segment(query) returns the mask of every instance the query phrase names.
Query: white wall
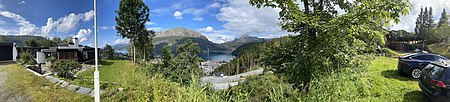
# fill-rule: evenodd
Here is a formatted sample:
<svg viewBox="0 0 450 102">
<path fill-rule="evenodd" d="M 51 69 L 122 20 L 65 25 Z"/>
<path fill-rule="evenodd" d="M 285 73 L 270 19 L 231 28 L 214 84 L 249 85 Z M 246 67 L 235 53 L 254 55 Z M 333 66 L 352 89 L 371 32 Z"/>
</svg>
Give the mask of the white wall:
<svg viewBox="0 0 450 102">
<path fill-rule="evenodd" d="M 12 61 L 17 61 L 18 52 L 16 47 L 16 43 L 13 43 L 13 49 L 12 47 L 13 52 L 12 50 L 13 54 L 12 56 L 13 58 L 12 59 L 14 60 Z"/>
</svg>

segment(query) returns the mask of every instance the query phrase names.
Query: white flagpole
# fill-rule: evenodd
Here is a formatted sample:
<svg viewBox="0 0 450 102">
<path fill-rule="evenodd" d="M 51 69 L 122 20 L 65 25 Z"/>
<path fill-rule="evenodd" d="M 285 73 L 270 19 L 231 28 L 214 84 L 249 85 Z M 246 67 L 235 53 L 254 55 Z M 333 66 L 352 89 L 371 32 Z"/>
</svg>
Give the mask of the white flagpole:
<svg viewBox="0 0 450 102">
<path fill-rule="evenodd" d="M 95 64 L 94 81 L 94 96 L 95 102 L 100 102 L 100 78 L 98 68 L 98 45 L 97 28 L 97 15 L 96 0 L 94 0 L 94 27 L 95 31 L 94 29 L 95 37 Z"/>
</svg>

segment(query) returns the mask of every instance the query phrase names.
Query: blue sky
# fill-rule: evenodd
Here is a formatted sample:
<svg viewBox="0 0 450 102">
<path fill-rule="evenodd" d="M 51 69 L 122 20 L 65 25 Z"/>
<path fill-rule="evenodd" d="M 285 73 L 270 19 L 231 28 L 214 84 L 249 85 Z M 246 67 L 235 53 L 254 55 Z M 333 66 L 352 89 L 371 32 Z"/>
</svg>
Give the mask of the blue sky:
<svg viewBox="0 0 450 102">
<path fill-rule="evenodd" d="M 232 40 L 244 34 L 265 38 L 273 38 L 288 34 L 278 26 L 278 15 L 279 9 L 267 8 L 258 9 L 249 5 L 247 0 L 143 0 L 150 8 L 151 13 L 150 22 L 147 22 L 147 29 L 152 29 L 156 31 L 160 31 L 178 27 L 182 27 L 199 32 L 206 36 L 211 41 L 217 43 L 221 43 Z M 87 45 L 94 45 L 93 10 L 93 0 L 0 0 L 0 35 L 31 35 L 42 36 L 51 38 L 57 36 L 64 38 L 70 36 L 74 36 L 80 38 L 82 44 Z M 114 17 L 117 16 L 115 12 L 118 8 L 120 0 L 98 0 L 98 25 L 99 43 L 101 47 L 106 44 L 120 44 L 127 43 L 129 40 L 123 39 L 116 34 Z M 413 31 L 418 12 L 422 6 L 432 6 L 436 21 L 438 20 L 443 8 L 449 9 L 450 3 L 445 0 L 435 0 L 433 3 L 426 0 L 409 0 L 414 5 L 410 15 L 401 17 L 401 23 L 392 25 L 388 28 L 395 30 L 400 29 L 404 29 L 408 31 Z"/>
</svg>

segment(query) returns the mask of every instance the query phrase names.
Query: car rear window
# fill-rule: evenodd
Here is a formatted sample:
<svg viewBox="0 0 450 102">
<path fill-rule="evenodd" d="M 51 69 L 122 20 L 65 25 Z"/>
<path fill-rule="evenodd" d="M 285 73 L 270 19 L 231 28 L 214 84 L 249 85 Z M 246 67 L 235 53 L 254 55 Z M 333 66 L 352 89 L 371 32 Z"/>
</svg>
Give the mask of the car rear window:
<svg viewBox="0 0 450 102">
<path fill-rule="evenodd" d="M 450 80 L 450 70 L 446 70 L 445 77 L 444 76 L 444 81 Z"/>
<path fill-rule="evenodd" d="M 445 69 L 439 66 L 435 66 L 432 68 L 431 69 L 428 73 L 433 79 L 437 78 L 441 78 L 443 73 L 444 73 L 444 71 Z"/>
</svg>

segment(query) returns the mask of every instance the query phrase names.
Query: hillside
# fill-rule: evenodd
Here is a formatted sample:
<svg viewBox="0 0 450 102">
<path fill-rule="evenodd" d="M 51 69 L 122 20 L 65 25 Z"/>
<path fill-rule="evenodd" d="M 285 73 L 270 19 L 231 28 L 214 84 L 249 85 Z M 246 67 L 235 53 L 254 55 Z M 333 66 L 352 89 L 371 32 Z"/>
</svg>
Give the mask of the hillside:
<svg viewBox="0 0 450 102">
<path fill-rule="evenodd" d="M 155 34 L 155 38 L 161 38 L 174 36 L 187 37 L 199 38 L 207 40 L 207 38 L 201 34 L 197 32 L 192 31 L 185 28 L 172 28 L 174 29 L 170 29 L 165 31 L 158 32 Z"/>
<path fill-rule="evenodd" d="M 21 35 L 16 36 L 14 35 L 2 35 L 5 37 L 5 41 L 3 42 L 8 43 L 16 43 L 18 47 L 19 46 L 24 46 L 24 42 L 29 39 L 36 39 L 37 41 L 44 40 L 48 40 L 41 36 L 37 36 Z"/>
<path fill-rule="evenodd" d="M 250 36 L 246 34 L 242 36 L 233 40 L 234 41 L 231 41 L 220 44 L 226 47 L 234 50 L 235 49 L 236 49 L 241 46 L 245 44 L 254 43 L 264 42 L 262 41 L 266 40 L 261 38 L 255 37 Z"/>
<path fill-rule="evenodd" d="M 127 44 L 117 44 L 112 46 L 114 50 L 119 51 L 124 51 L 128 50 L 129 45 Z"/>
</svg>

